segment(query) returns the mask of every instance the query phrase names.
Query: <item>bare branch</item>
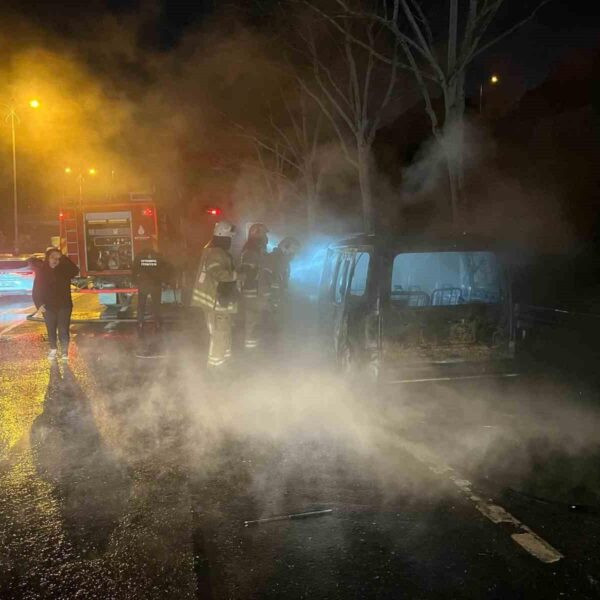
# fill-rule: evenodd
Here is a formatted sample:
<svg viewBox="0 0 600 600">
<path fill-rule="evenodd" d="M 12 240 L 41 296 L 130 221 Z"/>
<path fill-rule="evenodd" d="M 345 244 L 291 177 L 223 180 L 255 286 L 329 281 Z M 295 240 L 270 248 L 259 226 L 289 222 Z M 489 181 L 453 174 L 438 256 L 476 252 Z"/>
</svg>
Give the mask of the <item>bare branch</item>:
<svg viewBox="0 0 600 600">
<path fill-rule="evenodd" d="M 369 119 L 369 94 L 371 86 L 371 77 L 374 66 L 374 61 L 372 53 L 369 53 L 365 74 L 363 88 L 362 111 L 361 117 L 363 128 L 367 127 Z M 370 45 L 374 48 L 375 42 L 373 34 L 373 22 L 367 26 L 367 35 Z"/>
<path fill-rule="evenodd" d="M 438 76 L 440 82 L 445 82 L 445 74 L 439 62 L 428 45 L 424 36 L 407 1 L 405 0 L 395 0 L 395 2 L 401 2 L 403 11 L 419 41 L 418 47 L 420 47 L 425 58 L 429 63 L 433 70 Z M 396 22 L 393 22 L 393 29 L 395 36 L 407 37 L 400 33 L 400 31 Z"/>
<path fill-rule="evenodd" d="M 349 109 L 353 109 L 351 103 L 347 96 L 340 88 L 327 65 L 319 59 L 314 39 L 311 32 L 309 38 L 304 37 L 299 31 L 300 38 L 306 43 L 310 50 L 310 58 L 313 65 L 313 71 L 316 66 L 319 71 L 323 72 L 325 75 L 334 92 L 338 95 L 339 99 L 347 104 Z"/>
<path fill-rule="evenodd" d="M 489 42 L 480 47 L 470 55 L 469 61 L 473 60 L 477 56 L 506 37 L 532 20 L 540 9 L 553 0 L 542 0 L 529 15 L 505 31 Z"/>
<path fill-rule="evenodd" d="M 339 17 L 343 19 L 350 17 L 378 22 L 391 30 L 394 20 L 389 20 L 376 14 L 367 14 L 354 11 L 342 0 L 335 0 L 343 8 L 346 14 Z M 323 11 L 307 0 L 303 0 L 303 3 L 307 5 L 325 19 L 340 32 L 345 33 L 344 29 L 335 18 Z M 354 43 L 373 53 L 380 60 L 388 64 L 392 64 L 392 59 L 381 54 L 370 48 L 367 43 L 353 36 L 351 36 Z M 425 56 L 423 50 L 414 40 L 397 29 L 397 34 L 405 38 L 406 43 L 412 46 L 418 51 Z M 403 68 L 410 69 L 410 65 L 403 65 Z"/>
<path fill-rule="evenodd" d="M 351 164 L 356 167 L 357 163 L 351 155 L 348 148 L 345 137 L 342 132 L 337 121 L 327 106 L 319 96 L 311 90 L 305 82 L 301 78 L 297 78 L 299 83 L 307 94 L 313 99 L 331 123 L 338 137 L 346 159 Z"/>
<path fill-rule="evenodd" d="M 361 95 L 357 67 L 353 52 L 351 40 L 345 35 L 344 44 L 345 55 L 348 63 L 349 79 L 349 98 L 351 99 L 354 112 L 354 127 L 350 126 L 354 133 L 356 129 L 356 124 L 360 121 L 361 109 Z"/>
<path fill-rule="evenodd" d="M 378 111 L 377 115 L 375 115 L 369 134 L 369 139 L 373 141 L 383 115 L 383 112 L 387 106 L 391 98 L 397 79 L 397 65 L 395 61 L 390 72 L 390 78 L 388 83 L 388 87 Z M 398 57 L 398 47 L 399 43 L 397 40 L 394 50 L 394 56 Z"/>
</svg>

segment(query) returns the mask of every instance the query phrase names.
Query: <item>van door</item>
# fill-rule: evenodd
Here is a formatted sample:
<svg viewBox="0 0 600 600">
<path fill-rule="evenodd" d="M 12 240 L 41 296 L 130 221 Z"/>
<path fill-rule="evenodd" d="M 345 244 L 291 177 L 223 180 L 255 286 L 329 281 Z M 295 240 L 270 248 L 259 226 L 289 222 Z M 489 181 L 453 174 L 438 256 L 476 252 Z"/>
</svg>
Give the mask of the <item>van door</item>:
<svg viewBox="0 0 600 600">
<path fill-rule="evenodd" d="M 363 363 L 368 344 L 366 337 L 366 323 L 370 313 L 369 308 L 371 296 L 370 289 L 371 279 L 371 260 L 372 254 L 369 249 L 358 249 L 349 256 L 349 268 L 348 281 L 344 303 L 344 312 L 340 311 L 337 333 L 337 339 L 338 357 L 345 368 L 352 368 Z"/>
<path fill-rule="evenodd" d="M 327 254 L 321 278 L 319 290 L 318 308 L 319 312 L 319 332 L 329 343 L 333 332 L 333 322 L 336 306 L 334 302 L 334 291 L 335 285 L 338 275 L 341 258 L 341 251 L 330 249 Z"/>
<path fill-rule="evenodd" d="M 333 287 L 332 306 L 331 339 L 333 343 L 333 348 L 337 356 L 339 348 L 338 346 L 342 333 L 341 331 L 345 321 L 344 317 L 346 312 L 346 297 L 350 272 L 352 267 L 353 253 L 344 252 L 339 259 Z"/>
</svg>

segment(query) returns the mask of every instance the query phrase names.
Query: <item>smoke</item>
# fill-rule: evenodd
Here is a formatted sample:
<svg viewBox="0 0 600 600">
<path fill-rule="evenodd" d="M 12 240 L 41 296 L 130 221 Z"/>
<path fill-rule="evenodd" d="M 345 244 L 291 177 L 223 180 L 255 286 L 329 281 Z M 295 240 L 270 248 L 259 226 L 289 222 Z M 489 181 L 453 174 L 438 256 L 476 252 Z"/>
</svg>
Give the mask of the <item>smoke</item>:
<svg viewBox="0 0 600 600">
<path fill-rule="evenodd" d="M 111 453 L 133 469 L 153 467 L 159 477 L 183 470 L 200 489 L 224 493 L 233 486 L 235 502 L 229 508 L 219 505 L 229 519 L 254 518 L 320 506 L 342 507 L 365 502 L 376 508 L 445 497 L 449 490 L 444 477 L 432 478 L 420 457 L 425 451 L 493 494 L 508 488 L 560 503 L 595 504 L 600 496 L 600 483 L 592 463 L 600 450 L 596 434 L 600 419 L 599 408 L 565 384 L 533 379 L 440 385 L 410 385 L 376 389 L 363 380 L 339 376 L 332 369 L 310 307 L 296 303 L 284 344 L 252 359 L 237 354 L 237 379 L 217 385 L 198 366 L 205 358 L 201 317 L 191 315 L 187 333 L 174 331 L 167 343 L 167 361 L 132 370 L 131 348 L 108 337 L 101 342 L 115 351 L 98 353 L 97 340 L 79 337 L 80 359 L 73 369 L 89 374 L 82 387 L 86 389 L 100 434 Z"/>
<path fill-rule="evenodd" d="M 439 139 L 431 138 L 422 145 L 413 162 L 403 170 L 400 192 L 402 205 L 409 211 L 429 205 L 429 222 L 425 227 L 450 219 L 450 202 L 448 180 L 448 163 L 462 166 L 463 188 L 459 219 L 464 228 L 514 245 L 540 251 L 564 251 L 575 242 L 573 226 L 569 224 L 563 209 L 564 201 L 563 195 L 550 179 L 542 186 L 530 176 L 533 163 L 519 165 L 518 171 L 506 167 L 513 159 L 510 146 L 498 141 L 483 122 L 467 117 L 461 126 L 455 125 L 444 128 Z"/>
</svg>

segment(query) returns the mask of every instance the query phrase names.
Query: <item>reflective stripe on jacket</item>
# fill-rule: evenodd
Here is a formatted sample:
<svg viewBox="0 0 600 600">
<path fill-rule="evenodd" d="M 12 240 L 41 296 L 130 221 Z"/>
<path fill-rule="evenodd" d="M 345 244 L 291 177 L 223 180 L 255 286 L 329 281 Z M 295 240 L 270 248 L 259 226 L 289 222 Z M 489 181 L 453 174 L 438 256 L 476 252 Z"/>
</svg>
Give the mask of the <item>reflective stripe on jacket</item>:
<svg viewBox="0 0 600 600">
<path fill-rule="evenodd" d="M 224 303 L 219 301 L 219 284 L 234 284 L 236 276 L 231 255 L 224 249 L 216 247 L 207 247 L 203 251 L 192 295 L 191 305 L 205 308 L 219 312 L 233 313 L 237 312 L 237 303 L 233 298 Z"/>
</svg>

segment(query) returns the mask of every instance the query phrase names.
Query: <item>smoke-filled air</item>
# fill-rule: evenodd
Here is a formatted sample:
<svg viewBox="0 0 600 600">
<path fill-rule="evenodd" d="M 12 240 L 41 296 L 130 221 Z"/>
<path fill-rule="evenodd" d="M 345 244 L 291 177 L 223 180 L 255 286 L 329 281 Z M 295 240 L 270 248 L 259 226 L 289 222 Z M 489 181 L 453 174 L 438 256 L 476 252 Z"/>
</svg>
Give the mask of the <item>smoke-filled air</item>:
<svg viewBox="0 0 600 600">
<path fill-rule="evenodd" d="M 197 0 L 97 0 L 87 3 L 22 0 L 0 8 L 0 599 L 414 599 L 599 598 L 600 594 L 600 414 L 598 369 L 600 326 L 598 171 L 598 17 L 586 8 L 539 0 L 514 3 L 497 0 Z"/>
</svg>

